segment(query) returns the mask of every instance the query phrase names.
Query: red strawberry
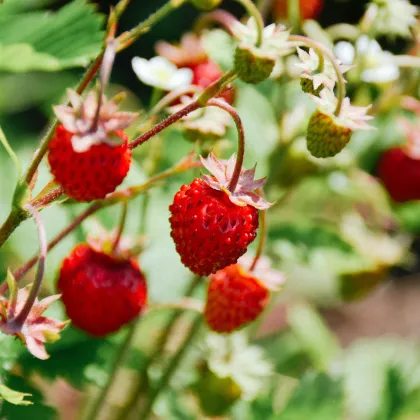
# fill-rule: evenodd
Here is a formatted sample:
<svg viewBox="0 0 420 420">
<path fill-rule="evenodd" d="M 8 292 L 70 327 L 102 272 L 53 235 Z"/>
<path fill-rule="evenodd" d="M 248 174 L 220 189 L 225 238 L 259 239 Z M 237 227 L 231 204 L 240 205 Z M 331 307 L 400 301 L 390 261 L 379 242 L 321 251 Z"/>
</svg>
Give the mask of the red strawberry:
<svg viewBox="0 0 420 420">
<path fill-rule="evenodd" d="M 128 137 L 120 130 L 116 134 L 121 138 L 122 144 L 115 146 L 104 144 L 93 145 L 88 151 L 80 153 L 74 150 L 72 144 L 72 138 L 74 136 L 61 125 L 57 128 L 55 135 L 49 145 L 49 150 L 48 159 L 52 173 L 57 181 L 64 189 L 67 195 L 79 201 L 89 201 L 105 197 L 108 193 L 113 192 L 117 186 L 121 184 L 130 169 L 131 159 L 131 151 L 128 146 Z"/>
<path fill-rule="evenodd" d="M 271 270 L 266 274 L 259 272 L 252 272 L 247 269 L 249 265 L 245 266 L 242 261 L 240 263 L 232 265 L 221 270 L 211 276 L 209 282 L 206 303 L 204 311 L 204 317 L 210 329 L 219 333 L 229 333 L 244 326 L 253 321 L 261 314 L 269 302 L 270 294 L 270 289 L 276 289 L 283 281 L 283 276 Z"/>
<path fill-rule="evenodd" d="M 303 19 L 316 19 L 319 15 L 323 9 L 324 1 L 322 0 L 300 0 L 300 12 Z M 287 14 L 288 8 L 288 0 L 276 0 L 274 4 L 274 14 L 277 19 L 282 19 L 287 18 L 288 12 Z"/>
<path fill-rule="evenodd" d="M 255 169 L 243 171 L 236 189 L 234 193 L 228 193 L 227 186 L 230 182 L 228 174 L 232 174 L 235 162 L 234 157 L 227 162 L 217 160 L 211 153 L 207 160 L 202 159 L 203 164 L 215 177 L 203 175 L 203 179 L 196 179 L 189 185 L 183 185 L 180 190 L 175 196 L 174 201 L 170 208 L 171 235 L 175 243 L 177 252 L 180 254 L 182 263 L 195 273 L 199 275 L 205 276 L 234 263 L 245 253 L 248 245 L 255 239 L 258 226 L 258 209 L 268 208 L 269 204 L 252 191 L 260 187 L 265 183 L 265 179 L 254 181 Z"/>
<path fill-rule="evenodd" d="M 400 147 L 396 147 L 385 152 L 382 156 L 379 163 L 379 175 L 392 199 L 397 202 L 404 202 L 412 200 L 420 200 L 420 160 L 409 154 L 406 148 Z"/>
<path fill-rule="evenodd" d="M 67 195 L 79 201 L 88 201 L 103 198 L 107 194 L 114 191 L 117 186 L 123 181 L 129 170 L 131 162 L 131 151 L 128 144 L 128 139 L 122 130 L 133 122 L 137 115 L 132 113 L 122 112 L 117 112 L 117 104 L 104 98 L 97 116 L 98 103 L 96 94 L 92 91 L 84 102 L 75 92 L 69 91 L 69 96 L 73 107 L 63 106 L 56 106 L 54 110 L 62 124 L 58 126 L 54 136 L 50 142 L 48 158 L 52 173 Z"/>
<path fill-rule="evenodd" d="M 204 89 L 208 87 L 212 83 L 217 80 L 221 77 L 223 73 L 221 69 L 215 61 L 208 59 L 206 61 L 190 66 L 193 72 L 193 77 L 192 84 L 203 88 Z M 226 89 L 220 96 L 228 103 L 232 104 L 234 100 L 234 94 L 233 90 Z"/>
<path fill-rule="evenodd" d="M 73 250 L 69 256 L 63 261 L 58 282 L 58 288 L 62 294 L 62 300 L 65 306 L 67 314 L 75 326 L 95 336 L 103 336 L 116 331 L 137 317 L 145 306 L 147 299 L 147 288 L 145 278 L 140 270 L 137 262 L 133 259 L 119 259 L 110 255 L 94 250 L 89 244 L 79 244 Z"/>
<path fill-rule="evenodd" d="M 193 72 L 193 77 L 192 84 L 205 89 L 212 83 L 220 78 L 223 73 L 219 65 L 208 57 L 207 53 L 203 47 L 200 36 L 189 33 L 183 36 L 179 45 L 175 45 L 165 42 L 158 42 L 156 46 L 156 50 L 159 55 L 164 57 L 173 63 L 179 68 L 186 67 L 190 68 Z M 231 89 L 226 89 L 220 96 L 232 105 L 234 99 L 234 91 Z"/>
</svg>

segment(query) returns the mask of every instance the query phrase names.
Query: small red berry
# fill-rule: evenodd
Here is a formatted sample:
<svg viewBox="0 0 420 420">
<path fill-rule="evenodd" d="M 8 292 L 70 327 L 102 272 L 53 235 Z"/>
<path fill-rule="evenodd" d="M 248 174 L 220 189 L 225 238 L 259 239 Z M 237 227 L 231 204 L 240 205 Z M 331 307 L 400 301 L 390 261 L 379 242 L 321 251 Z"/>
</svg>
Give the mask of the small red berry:
<svg viewBox="0 0 420 420">
<path fill-rule="evenodd" d="M 212 83 L 219 79 L 223 74 L 222 70 L 217 63 L 213 61 L 208 58 L 208 59 L 200 63 L 189 66 L 193 72 L 193 77 L 192 84 L 200 87 L 204 89 L 208 87 Z M 233 89 L 227 89 L 219 95 L 230 104 L 232 104 L 234 100 L 235 95 Z"/>
<path fill-rule="evenodd" d="M 121 144 L 113 146 L 104 143 L 91 146 L 89 150 L 82 152 L 75 152 L 72 143 L 73 134 L 60 125 L 49 145 L 48 159 L 52 173 L 67 195 L 78 201 L 88 201 L 103 198 L 109 193 L 113 192 L 122 182 L 130 169 L 131 159 L 131 151 L 128 145 L 128 137 L 121 131 L 115 132 L 121 139 Z"/>
<path fill-rule="evenodd" d="M 182 263 L 195 273 L 202 276 L 206 276 L 220 269 L 236 262 L 238 258 L 245 253 L 249 244 L 255 239 L 258 226 L 258 210 L 248 205 L 244 206 L 238 206 L 232 203 L 225 192 L 215 190 L 206 184 L 204 180 L 196 178 L 190 185 L 184 185 L 175 196 L 174 201 L 170 208 L 171 214 L 170 221 L 172 230 L 171 235 L 175 243 L 177 252 L 180 254 Z"/>
<path fill-rule="evenodd" d="M 269 302 L 270 293 L 267 287 L 255 277 L 251 273 L 247 273 L 239 264 L 234 264 L 219 271 L 211 276 L 208 287 L 207 298 L 204 313 L 204 317 L 210 329 L 219 333 L 229 333 L 244 326 L 257 318 L 262 312 Z"/>
<path fill-rule="evenodd" d="M 62 300 L 65 306 L 67 314 L 75 326 L 95 336 L 103 336 L 116 331 L 137 317 L 146 305 L 147 299 L 147 288 L 145 278 L 141 271 L 137 262 L 133 259 L 119 259 L 93 249 L 87 244 L 79 244 L 73 250 L 69 256 L 63 261 L 58 282 L 58 288 L 62 294 Z"/>
<path fill-rule="evenodd" d="M 397 202 L 404 202 L 414 200 L 420 200 L 420 160 L 410 156 L 403 147 L 395 147 L 385 152 L 380 159 L 378 170 L 379 176 L 392 199 Z"/>
<path fill-rule="evenodd" d="M 183 264 L 196 274 L 206 276 L 236 262 L 246 251 L 249 244 L 255 239 L 258 226 L 258 209 L 267 209 L 270 205 L 253 191 L 265 183 L 266 179 L 254 180 L 255 168 L 248 170 L 242 170 L 236 190 L 232 192 L 228 191 L 228 187 L 235 163 L 235 155 L 228 161 L 219 160 L 210 152 L 208 159 L 201 159 L 202 163 L 214 176 L 203 175 L 203 179 L 196 178 L 191 184 L 182 186 L 169 209 L 171 213 L 170 221 L 171 227 L 171 234 Z"/>
<path fill-rule="evenodd" d="M 324 4 L 324 0 L 300 0 L 300 12 L 303 19 L 316 19 L 320 14 L 323 8 Z M 282 19 L 287 18 L 288 12 L 288 0 L 276 0 L 274 4 L 274 14 L 277 19 Z"/>
</svg>

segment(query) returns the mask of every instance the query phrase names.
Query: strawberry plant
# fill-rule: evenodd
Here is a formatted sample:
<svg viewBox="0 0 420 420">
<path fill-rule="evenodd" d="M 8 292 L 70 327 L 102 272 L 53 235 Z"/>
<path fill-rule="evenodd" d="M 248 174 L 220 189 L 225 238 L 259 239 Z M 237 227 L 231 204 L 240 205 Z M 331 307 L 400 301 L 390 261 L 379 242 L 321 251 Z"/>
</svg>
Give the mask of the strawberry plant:
<svg viewBox="0 0 420 420">
<path fill-rule="evenodd" d="M 419 343 L 405 336 L 408 328 L 392 311 L 408 313 L 416 288 L 396 280 L 402 272 L 417 280 L 420 187 L 418 70 L 420 66 L 418 8 L 406 0 L 373 0 L 361 8 L 348 1 L 250 0 L 164 0 L 147 4 L 126 0 L 110 2 L 41 0 L 0 2 L 0 192 L 0 417 L 4 419 L 221 419 L 409 420 L 420 416 Z M 358 14 L 343 18 L 343 9 Z"/>
</svg>

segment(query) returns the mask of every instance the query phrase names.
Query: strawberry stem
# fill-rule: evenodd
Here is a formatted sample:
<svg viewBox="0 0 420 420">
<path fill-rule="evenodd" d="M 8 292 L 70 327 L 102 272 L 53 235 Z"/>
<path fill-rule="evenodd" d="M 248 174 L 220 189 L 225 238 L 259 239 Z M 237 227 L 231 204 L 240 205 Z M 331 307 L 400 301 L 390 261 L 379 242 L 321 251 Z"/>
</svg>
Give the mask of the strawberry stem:
<svg viewBox="0 0 420 420">
<path fill-rule="evenodd" d="M 126 223 L 128 206 L 127 202 L 123 202 L 122 205 L 122 212 L 117 232 L 114 241 L 112 245 L 112 253 L 116 253 L 119 243 L 121 239 L 124 228 Z"/>
<path fill-rule="evenodd" d="M 195 317 L 189 332 L 168 364 L 156 386 L 152 390 L 146 405 L 137 417 L 141 420 L 147 420 L 151 413 L 154 404 L 157 398 L 164 389 L 165 389 L 172 377 L 183 358 L 190 345 L 200 330 L 202 325 L 202 315 Z"/>
<path fill-rule="evenodd" d="M 289 35 L 289 41 L 294 41 L 302 45 L 311 47 L 318 52 L 319 51 L 325 56 L 326 56 L 331 63 L 336 73 L 337 77 L 337 89 L 338 99 L 336 108 L 334 112 L 336 116 L 340 116 L 343 101 L 346 95 L 345 79 L 335 58 L 332 52 L 322 44 L 304 36 L 298 35 Z"/>
<path fill-rule="evenodd" d="M 209 13 L 204 14 L 198 18 L 195 24 L 194 28 L 194 32 L 200 33 L 205 29 L 209 28 L 211 23 L 218 23 L 222 25 L 230 35 L 233 35 L 232 26 L 238 21 L 236 17 L 230 13 L 224 10 L 220 9 L 219 10 L 215 10 Z"/>
<path fill-rule="evenodd" d="M 32 205 L 28 204 L 24 208 L 31 214 L 35 221 L 37 227 L 40 249 L 38 267 L 35 280 L 31 288 L 28 298 L 19 314 L 15 318 L 10 321 L 14 324 L 14 327 L 20 330 L 27 318 L 34 304 L 39 293 L 43 278 L 47 253 L 47 245 L 46 232 L 39 213 Z"/>
<path fill-rule="evenodd" d="M 206 103 L 209 106 L 215 106 L 220 108 L 224 110 L 229 113 L 232 117 L 235 123 L 238 133 L 238 147 L 236 161 L 232 177 L 228 186 L 228 190 L 233 193 L 237 186 L 242 169 L 243 165 L 245 150 L 245 137 L 243 125 L 240 117 L 236 110 L 230 105 L 226 101 L 219 99 L 212 99 Z"/>
<path fill-rule="evenodd" d="M 155 352 L 147 359 L 141 369 L 143 376 L 131 393 L 130 399 L 126 405 L 121 411 L 117 417 L 117 420 L 125 420 L 129 415 L 138 400 L 140 395 L 143 390 L 143 386 L 146 381 L 147 372 L 150 366 L 161 356 L 177 322 L 184 312 L 178 309 L 175 310 L 158 339 Z M 193 295 L 195 291 L 202 282 L 201 276 L 193 276 L 191 281 L 183 297 L 189 297 Z"/>
<path fill-rule="evenodd" d="M 266 216 L 266 212 L 267 211 L 264 210 L 260 211 L 260 224 L 259 241 L 257 250 L 253 261 L 250 267 L 249 271 L 253 271 L 255 268 L 259 259 L 261 256 L 265 245 L 266 239 L 267 229 Z"/>
</svg>

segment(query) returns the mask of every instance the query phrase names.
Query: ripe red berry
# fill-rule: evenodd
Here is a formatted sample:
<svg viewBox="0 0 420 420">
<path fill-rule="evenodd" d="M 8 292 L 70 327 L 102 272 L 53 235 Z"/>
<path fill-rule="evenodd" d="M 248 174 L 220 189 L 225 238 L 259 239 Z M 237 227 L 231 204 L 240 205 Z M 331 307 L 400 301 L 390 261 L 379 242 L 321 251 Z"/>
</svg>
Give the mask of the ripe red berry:
<svg viewBox="0 0 420 420">
<path fill-rule="evenodd" d="M 392 199 L 397 202 L 404 202 L 412 200 L 420 200 L 420 160 L 413 157 L 406 153 L 405 149 L 401 147 L 396 147 L 385 152 L 380 159 L 378 170 L 379 176 Z"/>
<path fill-rule="evenodd" d="M 316 19 L 320 14 L 323 8 L 324 2 L 323 0 L 300 0 L 300 11 L 302 19 Z M 288 0 L 276 0 L 274 4 L 274 14 L 277 19 L 282 19 L 287 18 L 288 12 L 287 14 L 288 8 Z"/>
<path fill-rule="evenodd" d="M 248 205 L 240 206 L 233 204 L 225 192 L 216 190 L 207 185 L 205 181 L 197 178 L 189 185 L 183 185 L 180 190 L 175 196 L 174 201 L 170 208 L 171 235 L 175 243 L 177 252 L 180 254 L 182 263 L 195 273 L 202 276 L 206 276 L 220 269 L 236 262 L 238 258 L 245 253 L 248 245 L 255 239 L 258 226 L 258 212 L 255 208 Z"/>
<path fill-rule="evenodd" d="M 193 72 L 193 77 L 192 84 L 200 87 L 204 89 L 208 87 L 212 83 L 219 79 L 223 74 L 222 70 L 217 63 L 207 58 L 206 60 L 196 64 L 189 66 Z M 234 100 L 234 91 L 231 89 L 227 89 L 220 95 L 227 103 L 232 104 Z"/>
<path fill-rule="evenodd" d="M 73 134 L 60 125 L 49 145 L 48 159 L 52 173 L 59 184 L 63 187 L 66 194 L 78 201 L 88 201 L 103 198 L 109 193 L 113 192 L 117 186 L 121 184 L 130 169 L 131 159 L 131 151 L 128 145 L 128 138 L 121 130 L 115 133 L 121 138 L 122 143 L 118 145 L 98 144 L 91 146 L 89 150 L 82 152 L 75 152 L 72 143 Z"/>
<path fill-rule="evenodd" d="M 58 288 L 62 294 L 62 300 L 65 306 L 67 314 L 75 326 L 95 336 L 103 336 L 116 331 L 137 317 L 145 306 L 147 301 L 147 288 L 145 279 L 135 259 L 118 259 L 104 253 L 96 251 L 87 244 L 79 244 L 73 250 L 69 256 L 63 261 L 58 282 Z"/>
<path fill-rule="evenodd" d="M 262 312 L 269 302 L 270 293 L 267 287 L 258 279 L 246 271 L 238 264 L 234 264 L 219 271 L 211 276 L 208 287 L 207 298 L 204 313 L 204 317 L 210 329 L 220 333 L 229 333 L 237 329 L 242 327 L 256 319 Z"/>
</svg>

